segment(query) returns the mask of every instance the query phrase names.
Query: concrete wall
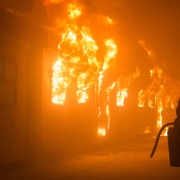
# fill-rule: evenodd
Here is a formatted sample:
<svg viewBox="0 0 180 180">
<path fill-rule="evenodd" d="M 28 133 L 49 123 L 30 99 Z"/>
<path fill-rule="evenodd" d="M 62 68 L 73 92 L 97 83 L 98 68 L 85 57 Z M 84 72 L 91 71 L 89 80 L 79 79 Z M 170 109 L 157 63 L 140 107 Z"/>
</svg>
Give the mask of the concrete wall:
<svg viewBox="0 0 180 180">
<path fill-rule="evenodd" d="M 0 11 L 0 18 L 1 22 L 0 31 L 0 165 L 9 164 L 19 162 L 31 162 L 35 160 L 39 157 L 41 145 L 41 123 L 42 121 L 41 117 L 42 101 L 42 69 L 43 49 L 46 45 L 47 35 L 43 29 L 39 25 L 35 24 L 33 20 L 31 21 L 5 11 Z"/>
<path fill-rule="evenodd" d="M 26 107 L 26 68 L 29 44 L 24 42 L 19 41 L 15 39 L 1 36 L 0 39 L 0 50 L 1 48 L 0 57 L 1 55 L 0 64 L 0 72 L 1 76 L 0 81 L 0 146 L 0 164 L 13 162 L 18 161 L 23 161 L 25 154 L 25 129 Z"/>
</svg>

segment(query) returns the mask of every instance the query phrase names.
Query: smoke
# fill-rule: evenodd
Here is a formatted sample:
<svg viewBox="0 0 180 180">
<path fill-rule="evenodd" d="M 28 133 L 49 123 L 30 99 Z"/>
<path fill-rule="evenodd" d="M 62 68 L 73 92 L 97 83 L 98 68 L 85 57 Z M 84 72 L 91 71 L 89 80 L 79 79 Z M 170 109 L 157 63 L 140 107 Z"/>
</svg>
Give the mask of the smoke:
<svg viewBox="0 0 180 180">
<path fill-rule="evenodd" d="M 40 2 L 40 0 L 34 1 L 36 0 L 28 0 L 24 1 L 18 0 L 1 0 L 1 1 L 0 5 L 1 9 L 10 9 L 14 11 L 14 12 L 29 13 L 31 12 L 35 5 L 35 4 Z"/>
<path fill-rule="evenodd" d="M 46 6 L 51 5 L 56 5 L 64 2 L 64 0 L 44 0 L 44 3 L 42 3 Z"/>
</svg>

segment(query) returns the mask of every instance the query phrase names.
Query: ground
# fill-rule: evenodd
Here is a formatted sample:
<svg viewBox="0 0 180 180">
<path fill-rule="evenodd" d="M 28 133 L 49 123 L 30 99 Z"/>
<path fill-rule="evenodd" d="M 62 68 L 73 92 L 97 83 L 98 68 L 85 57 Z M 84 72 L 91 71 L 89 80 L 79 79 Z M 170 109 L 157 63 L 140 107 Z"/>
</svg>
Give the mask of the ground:
<svg viewBox="0 0 180 180">
<path fill-rule="evenodd" d="M 65 180 L 63 179 L 72 180 L 76 179 L 80 180 L 89 179 L 95 180 L 97 179 L 112 180 L 116 179 L 119 180 L 137 180 L 154 180 L 158 179 L 169 180 L 169 179 L 178 180 L 180 177 L 180 167 L 170 167 L 169 162 L 168 146 L 167 141 L 167 137 L 161 137 L 156 151 L 152 159 L 150 156 L 155 140 L 152 136 L 137 135 L 139 136 L 133 135 L 128 142 L 120 141 L 119 139 L 124 137 L 114 138 L 101 139 L 93 145 L 87 149 L 85 148 L 75 154 L 62 159 L 60 159 L 54 162 L 44 164 L 39 166 L 2 174 L 0 177 L 1 180 L 44 180 Z"/>
</svg>

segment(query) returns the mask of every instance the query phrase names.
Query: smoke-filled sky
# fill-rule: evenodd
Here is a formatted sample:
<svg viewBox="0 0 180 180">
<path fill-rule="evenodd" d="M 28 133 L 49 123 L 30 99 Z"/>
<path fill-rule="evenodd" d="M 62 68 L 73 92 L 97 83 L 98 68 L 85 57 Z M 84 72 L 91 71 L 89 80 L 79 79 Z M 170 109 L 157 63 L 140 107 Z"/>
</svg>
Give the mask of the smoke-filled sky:
<svg viewBox="0 0 180 180">
<path fill-rule="evenodd" d="M 152 1 L 140 0 L 93 0 L 93 4 L 100 9 L 108 14 L 110 14 L 119 20 L 119 24 L 127 31 L 134 34 L 138 38 L 143 39 L 152 46 L 156 50 L 163 55 L 163 58 L 174 57 L 178 62 L 179 55 L 180 39 L 179 35 L 180 29 L 180 25 L 179 21 L 180 17 L 180 1 L 176 0 L 150 0 Z"/>
<path fill-rule="evenodd" d="M 119 34 L 120 40 L 122 35 L 123 43 L 127 45 L 130 44 L 131 39 L 137 40 L 142 40 L 146 41 L 147 45 L 156 53 L 157 58 L 160 62 L 164 62 L 166 63 L 170 73 L 174 74 L 175 71 L 176 73 L 174 77 L 178 76 L 180 61 L 179 62 L 180 57 L 179 53 L 180 43 L 180 39 L 179 35 L 180 29 L 180 25 L 179 21 L 180 17 L 180 0 L 116 0 L 80 0 L 86 7 L 90 9 L 89 12 L 96 12 L 104 14 L 109 16 L 113 18 L 118 21 L 118 24 L 116 33 Z M 50 16 L 46 10 L 47 7 L 41 7 L 43 0 L 28 0 L 24 1 L 20 0 L 1 0 L 0 8 L 12 9 L 16 12 L 24 14 L 30 13 L 36 9 L 36 15 L 40 23 L 46 23 L 46 18 L 43 17 Z M 68 2 L 67 0 L 59 0 L 62 4 Z M 61 6 L 59 6 L 58 12 L 61 12 Z M 133 51 L 132 54 L 133 57 Z"/>
<path fill-rule="evenodd" d="M 165 61 L 172 66 L 176 66 L 172 62 L 179 62 L 180 57 L 179 53 L 180 45 L 180 35 L 179 37 L 180 29 L 180 25 L 179 21 L 180 17 L 180 1 L 176 0 L 149 0 L 151 1 L 143 0 L 110 0 L 112 1 L 106 0 L 94 0 L 93 3 L 95 6 L 107 13 L 110 14 L 116 18 L 118 18 L 120 26 L 126 31 L 135 36 L 136 38 L 145 40 L 149 45 L 155 52 L 158 58 Z"/>
</svg>

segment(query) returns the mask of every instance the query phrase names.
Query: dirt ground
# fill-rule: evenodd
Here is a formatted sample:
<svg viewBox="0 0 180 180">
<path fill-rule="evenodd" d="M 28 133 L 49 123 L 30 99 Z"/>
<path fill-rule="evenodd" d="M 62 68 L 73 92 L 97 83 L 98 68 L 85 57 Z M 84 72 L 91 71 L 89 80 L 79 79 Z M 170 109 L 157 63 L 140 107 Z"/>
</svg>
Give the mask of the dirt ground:
<svg viewBox="0 0 180 180">
<path fill-rule="evenodd" d="M 13 172 L 6 173 L 0 176 L 0 180 L 42 180 L 65 180 L 63 179 L 72 180 L 76 179 L 80 180 L 88 179 L 93 180 L 99 179 L 110 180 L 118 179 L 116 180 L 129 180 L 133 179 L 144 180 L 154 180 L 159 179 L 168 180 L 172 179 L 175 180 L 179 180 L 180 176 L 180 168 L 178 167 L 174 168 L 169 166 L 169 157 L 168 150 L 167 137 L 161 137 L 155 154 L 153 158 L 150 158 L 150 154 L 152 150 L 154 143 L 155 139 L 149 136 L 147 137 L 136 138 L 136 141 L 133 141 L 133 136 L 130 142 L 124 143 L 118 143 L 118 140 L 111 139 L 105 140 L 100 141 L 87 149 L 85 148 L 79 153 L 75 155 L 64 158 L 55 162 L 47 163 L 38 166 L 25 169 Z"/>
</svg>

